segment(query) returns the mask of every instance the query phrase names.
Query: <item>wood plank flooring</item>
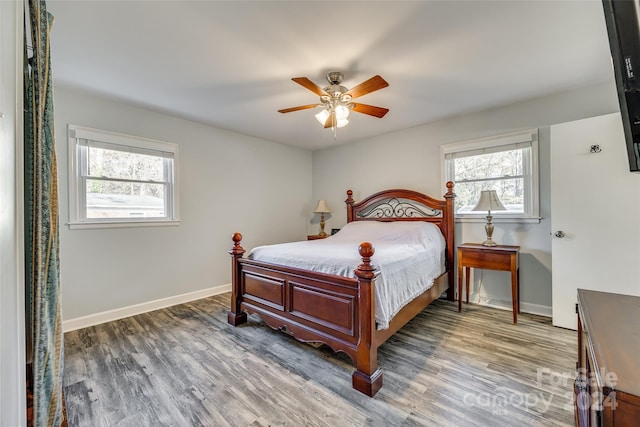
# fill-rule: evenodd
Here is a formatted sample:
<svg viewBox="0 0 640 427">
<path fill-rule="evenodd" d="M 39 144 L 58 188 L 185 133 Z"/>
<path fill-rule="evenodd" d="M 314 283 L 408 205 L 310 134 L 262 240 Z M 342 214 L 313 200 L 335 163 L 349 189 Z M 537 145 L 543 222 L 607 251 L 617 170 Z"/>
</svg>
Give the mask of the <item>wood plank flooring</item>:
<svg viewBox="0 0 640 427">
<path fill-rule="evenodd" d="M 234 328 L 226 323 L 229 293 L 72 332 L 65 334 L 65 358 L 64 385 L 70 426 L 421 426 L 573 426 L 571 391 L 577 350 L 577 332 L 552 327 L 548 318 L 522 314 L 517 325 L 512 325 L 512 312 L 466 304 L 459 314 L 455 303 L 444 300 L 436 301 L 385 343 L 379 350 L 379 364 L 384 376 L 384 386 L 373 399 L 351 389 L 351 373 L 355 369 L 348 358 L 325 347 L 315 348 L 267 327 L 256 317 L 250 316 L 248 324 Z"/>
</svg>

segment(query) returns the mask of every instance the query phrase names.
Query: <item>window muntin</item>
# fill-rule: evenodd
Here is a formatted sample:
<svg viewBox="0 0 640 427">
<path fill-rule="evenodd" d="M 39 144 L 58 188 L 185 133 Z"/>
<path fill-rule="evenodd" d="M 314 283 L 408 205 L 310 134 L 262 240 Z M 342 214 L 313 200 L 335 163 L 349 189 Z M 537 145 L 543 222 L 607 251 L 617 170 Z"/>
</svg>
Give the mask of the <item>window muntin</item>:
<svg viewBox="0 0 640 427">
<path fill-rule="evenodd" d="M 486 212 L 472 211 L 479 198 L 481 190 L 495 190 L 507 210 L 492 212 L 497 218 L 538 218 L 537 137 L 537 130 L 533 130 L 467 142 L 444 145 L 442 149 L 444 163 L 445 179 L 454 181 L 456 197 L 456 218 L 472 218 L 486 215 Z"/>
<path fill-rule="evenodd" d="M 177 221 L 177 203 L 175 179 L 177 145 L 168 143 L 69 125 L 70 183 L 70 224 L 104 224 L 113 223 L 121 225 L 124 223 L 169 222 Z"/>
</svg>

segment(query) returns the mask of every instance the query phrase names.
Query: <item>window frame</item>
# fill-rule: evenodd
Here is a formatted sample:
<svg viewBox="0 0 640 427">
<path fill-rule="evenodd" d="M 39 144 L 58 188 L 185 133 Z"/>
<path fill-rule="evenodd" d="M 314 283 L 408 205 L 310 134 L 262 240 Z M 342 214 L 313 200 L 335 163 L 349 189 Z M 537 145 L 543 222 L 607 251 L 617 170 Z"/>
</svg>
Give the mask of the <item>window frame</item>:
<svg viewBox="0 0 640 427">
<path fill-rule="evenodd" d="M 539 215 L 540 202 L 539 197 L 539 162 L 538 129 L 536 128 L 499 135 L 447 144 L 441 146 L 441 168 L 443 183 L 454 180 L 452 175 L 453 171 L 449 164 L 456 159 L 446 159 L 447 155 L 475 151 L 498 149 L 508 146 L 516 146 L 523 143 L 530 144 L 530 153 L 528 161 L 523 155 L 523 183 L 525 190 L 524 213 L 509 213 L 501 211 L 492 211 L 493 222 L 532 222 L 539 223 L 541 219 Z M 486 222 L 486 212 L 472 212 L 455 213 L 455 222 Z"/>
<path fill-rule="evenodd" d="M 179 213 L 178 168 L 179 153 L 178 145 L 174 143 L 156 140 L 69 124 L 68 129 L 68 158 L 69 220 L 68 225 L 70 229 L 87 228 L 111 228 L 157 226 L 171 226 L 180 224 Z M 127 151 L 142 154 L 155 154 L 163 159 L 164 167 L 169 168 L 166 181 L 165 209 L 167 216 L 157 218 L 148 217 L 140 218 L 86 218 L 86 180 L 91 178 L 83 175 L 87 168 L 86 148 L 90 145 L 88 141 L 93 141 L 104 148 L 111 149 L 124 148 L 120 151 Z"/>
</svg>

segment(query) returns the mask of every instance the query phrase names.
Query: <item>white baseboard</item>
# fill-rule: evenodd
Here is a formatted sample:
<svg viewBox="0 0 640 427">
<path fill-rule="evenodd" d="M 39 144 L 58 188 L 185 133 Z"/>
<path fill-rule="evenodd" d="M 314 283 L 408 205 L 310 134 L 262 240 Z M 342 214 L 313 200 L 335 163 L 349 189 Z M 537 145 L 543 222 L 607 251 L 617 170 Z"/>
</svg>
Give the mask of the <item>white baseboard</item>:
<svg viewBox="0 0 640 427">
<path fill-rule="evenodd" d="M 231 291 L 231 284 L 227 284 L 218 286 L 174 296 L 146 302 L 116 309 L 106 311 L 63 321 L 63 332 L 68 332 L 79 329 L 144 313 L 163 308 L 188 302 Z"/>
<path fill-rule="evenodd" d="M 488 298 L 485 296 L 480 297 L 477 293 L 472 292 L 469 299 L 470 303 L 511 311 L 513 306 L 511 301 L 500 300 L 493 298 Z M 520 311 L 526 313 L 538 315 L 551 318 L 552 316 L 552 307 L 529 303 L 524 302 L 520 302 Z"/>
</svg>

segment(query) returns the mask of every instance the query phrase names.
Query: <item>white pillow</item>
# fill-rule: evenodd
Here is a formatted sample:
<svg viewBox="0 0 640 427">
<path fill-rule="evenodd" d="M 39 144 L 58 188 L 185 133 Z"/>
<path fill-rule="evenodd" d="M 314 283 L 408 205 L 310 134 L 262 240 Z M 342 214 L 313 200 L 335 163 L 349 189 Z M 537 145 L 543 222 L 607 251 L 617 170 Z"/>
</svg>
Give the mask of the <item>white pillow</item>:
<svg viewBox="0 0 640 427">
<path fill-rule="evenodd" d="M 331 238 L 335 240 L 339 240 L 359 242 L 368 241 L 372 243 L 402 244 L 409 245 L 428 245 L 435 241 L 443 242 L 444 238 L 438 226 L 431 223 L 420 221 L 396 221 L 392 222 L 370 221 L 355 221 L 345 225 L 341 230 Z"/>
</svg>

